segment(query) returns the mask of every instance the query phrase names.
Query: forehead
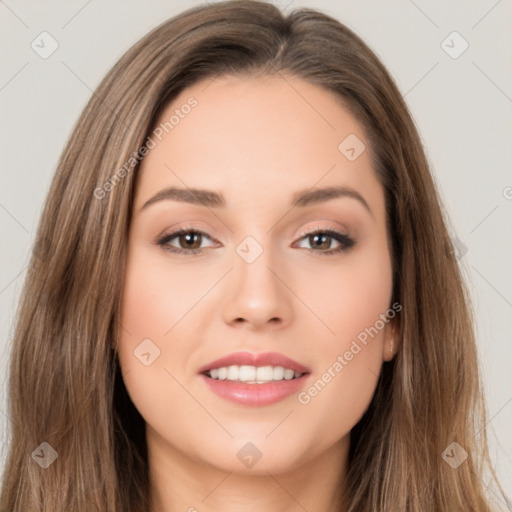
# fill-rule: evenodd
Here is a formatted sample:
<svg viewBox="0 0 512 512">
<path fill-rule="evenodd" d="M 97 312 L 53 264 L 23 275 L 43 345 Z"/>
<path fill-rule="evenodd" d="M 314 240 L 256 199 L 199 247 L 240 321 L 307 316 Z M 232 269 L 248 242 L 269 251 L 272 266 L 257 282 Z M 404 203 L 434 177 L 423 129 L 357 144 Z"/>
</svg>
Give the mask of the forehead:
<svg viewBox="0 0 512 512">
<path fill-rule="evenodd" d="M 361 125 L 332 92 L 294 77 L 286 76 L 226 76 L 205 80 L 183 90 L 163 111 L 151 135 L 155 145 L 144 159 L 141 167 L 136 201 L 139 205 L 160 187 L 173 185 L 222 190 L 229 201 L 256 201 L 262 204 L 275 194 L 288 200 L 294 191 L 319 186 L 349 185 L 366 191 L 371 194 L 380 193 L 380 186 L 370 164 L 369 145 Z"/>
</svg>

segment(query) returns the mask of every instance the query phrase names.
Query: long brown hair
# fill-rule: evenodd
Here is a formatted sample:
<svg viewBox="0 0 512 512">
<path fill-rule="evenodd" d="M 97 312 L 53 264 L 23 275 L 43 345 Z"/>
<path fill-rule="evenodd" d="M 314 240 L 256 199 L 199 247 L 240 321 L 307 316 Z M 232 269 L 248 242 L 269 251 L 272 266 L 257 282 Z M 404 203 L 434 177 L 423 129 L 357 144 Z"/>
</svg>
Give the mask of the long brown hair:
<svg viewBox="0 0 512 512">
<path fill-rule="evenodd" d="M 144 421 L 128 397 L 120 374 L 116 351 L 110 348 L 117 338 L 128 232 L 136 176 L 144 145 L 162 109 L 183 89 L 201 79 L 222 75 L 253 72 L 298 77 L 335 93 L 364 127 L 370 146 L 374 169 L 385 191 L 389 231 L 392 242 L 394 279 L 393 299 L 403 306 L 399 327 L 400 344 L 396 359 L 384 365 L 371 406 L 352 432 L 346 491 L 349 512 L 392 511 L 490 511 L 482 484 L 482 465 L 488 462 L 485 427 L 470 306 L 437 193 L 415 124 L 396 86 L 383 64 L 360 38 L 336 20 L 311 9 L 299 9 L 286 16 L 271 4 L 254 1 L 231 1 L 196 7 L 162 24 L 133 46 L 117 63 L 97 88 L 79 119 L 62 154 L 43 211 L 19 309 L 10 363 L 9 412 L 12 430 L 0 502 L 1 512 L 49 511 L 54 512 L 120 512 L 149 510 L 150 494 Z M 441 456 L 454 441 L 469 455 L 455 470 Z M 35 459 L 53 455 L 45 442 L 59 455 L 46 470 Z"/>
</svg>

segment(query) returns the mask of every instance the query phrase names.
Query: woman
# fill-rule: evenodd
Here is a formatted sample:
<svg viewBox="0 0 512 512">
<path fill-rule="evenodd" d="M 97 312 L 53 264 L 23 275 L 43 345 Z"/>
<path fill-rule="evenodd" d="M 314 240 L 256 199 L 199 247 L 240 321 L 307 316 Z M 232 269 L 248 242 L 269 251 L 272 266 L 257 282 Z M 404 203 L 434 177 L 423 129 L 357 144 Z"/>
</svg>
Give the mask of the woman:
<svg viewBox="0 0 512 512">
<path fill-rule="evenodd" d="M 391 77 L 372 51 L 351 31 L 332 18 L 311 10 L 299 10 L 286 17 L 268 3 L 231 1 L 193 9 L 159 26 L 128 51 L 101 83 L 80 118 L 61 159 L 44 209 L 22 299 L 11 362 L 10 415 L 14 425 L 0 503 L 2 511 L 159 511 L 191 510 L 491 511 L 482 483 L 482 463 L 488 462 L 484 418 L 469 305 L 438 198 L 414 123 Z"/>
</svg>

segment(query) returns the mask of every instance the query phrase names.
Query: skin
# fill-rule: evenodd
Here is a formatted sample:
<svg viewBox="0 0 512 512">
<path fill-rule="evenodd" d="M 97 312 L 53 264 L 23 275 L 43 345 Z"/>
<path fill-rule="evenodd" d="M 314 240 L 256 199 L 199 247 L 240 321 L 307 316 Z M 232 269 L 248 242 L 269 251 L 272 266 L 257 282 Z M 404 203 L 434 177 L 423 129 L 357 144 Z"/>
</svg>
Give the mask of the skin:
<svg viewBox="0 0 512 512">
<path fill-rule="evenodd" d="M 277 403 L 261 407 L 238 405 L 214 395 L 198 375 L 200 366 L 236 351 L 279 352 L 312 369 L 305 390 L 322 376 L 365 328 L 372 326 L 391 307 L 392 279 L 390 245 L 386 225 L 384 192 L 370 164 L 368 142 L 360 125 L 330 92 L 294 77 L 231 76 L 205 80 L 186 89 L 167 107 L 160 120 L 165 121 L 192 96 L 199 102 L 144 158 L 137 181 L 122 304 L 122 329 L 118 350 L 125 385 L 132 400 L 146 422 L 154 510 L 161 512 L 187 511 L 330 511 L 342 506 L 339 490 L 345 475 L 351 430 L 371 402 L 383 361 L 391 359 L 392 321 L 382 328 L 307 405 L 299 402 L 296 393 Z M 148 199 L 169 186 L 203 188 L 223 193 L 227 204 L 222 209 L 164 199 L 141 209 Z M 303 208 L 290 206 L 292 195 L 299 190 L 341 185 L 353 188 L 366 200 L 371 212 L 352 197 L 337 198 Z M 207 233 L 192 246 L 204 248 L 201 254 L 172 254 L 154 241 L 180 227 L 194 228 Z M 346 251 L 325 255 L 320 253 L 339 247 L 341 243 L 330 237 L 317 249 L 313 238 L 301 235 L 304 229 L 333 228 L 351 236 L 357 243 Z M 355 134 L 368 148 L 352 163 L 341 153 L 337 146 L 350 134 Z M 147 367 L 133 353 L 143 339 L 151 339 L 161 354 Z M 264 251 L 250 264 L 235 251 L 247 236 L 253 237 Z M 236 454 L 249 441 L 263 454 L 251 469 L 242 464 Z M 187 242 L 178 236 L 167 244 L 187 251 Z"/>
</svg>

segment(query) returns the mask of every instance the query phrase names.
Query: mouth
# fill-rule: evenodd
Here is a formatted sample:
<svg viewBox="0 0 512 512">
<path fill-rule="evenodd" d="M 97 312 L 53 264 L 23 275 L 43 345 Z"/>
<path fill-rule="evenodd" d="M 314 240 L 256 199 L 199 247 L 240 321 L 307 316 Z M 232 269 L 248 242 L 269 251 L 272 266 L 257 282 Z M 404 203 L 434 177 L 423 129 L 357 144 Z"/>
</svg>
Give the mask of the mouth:
<svg viewBox="0 0 512 512">
<path fill-rule="evenodd" d="M 238 352 L 214 361 L 200 368 L 199 374 L 210 390 L 222 398 L 242 405 L 257 406 L 269 405 L 285 399 L 302 388 L 311 372 L 308 368 L 281 354 L 275 353 L 253 354 L 245 352 Z"/>
</svg>

